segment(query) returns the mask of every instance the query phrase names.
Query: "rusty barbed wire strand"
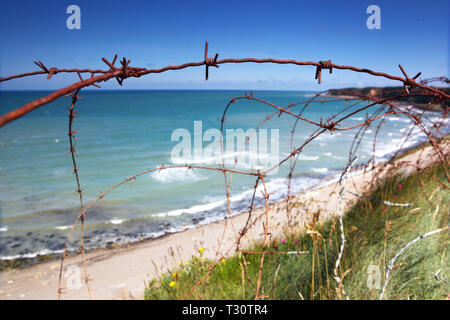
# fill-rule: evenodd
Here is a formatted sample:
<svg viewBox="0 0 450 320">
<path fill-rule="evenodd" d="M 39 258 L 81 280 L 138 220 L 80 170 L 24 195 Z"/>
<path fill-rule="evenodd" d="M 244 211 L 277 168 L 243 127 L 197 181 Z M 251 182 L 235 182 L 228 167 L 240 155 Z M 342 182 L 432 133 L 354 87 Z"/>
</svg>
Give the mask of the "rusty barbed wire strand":
<svg viewBox="0 0 450 320">
<path fill-rule="evenodd" d="M 76 138 L 74 133 L 78 133 L 73 129 L 73 121 L 75 117 L 79 117 L 76 114 L 75 105 L 78 99 L 81 99 L 78 95 L 80 88 L 72 94 L 72 103 L 69 109 L 69 133 L 68 131 L 70 146 L 70 150 L 73 166 L 73 171 L 75 175 L 77 186 L 77 190 L 75 191 L 79 194 L 80 204 L 80 210 L 83 211 L 83 196 L 78 172 L 78 168 L 75 157 L 76 154 L 75 145 Z M 84 238 L 85 214 L 79 216 L 79 220 L 81 221 L 80 236 L 80 249 L 82 257 L 82 261 L 85 278 L 85 282 L 89 297 L 92 301 L 92 294 L 91 289 L 89 283 L 89 279 L 87 271 L 86 255 L 85 253 Z M 61 274 L 63 267 L 63 258 L 61 264 L 59 279 L 61 278 Z M 67 247 L 65 247 L 64 252 L 67 252 Z M 82 80 L 80 73 L 78 73 L 81 80 Z M 63 253 L 62 257 L 66 256 Z M 57 284 L 60 285 L 60 280 Z M 60 298 L 60 295 L 57 296 Z"/>
<path fill-rule="evenodd" d="M 223 171 L 224 168 L 207 168 L 210 169 L 225 172 L 227 172 L 227 170 Z M 231 170 L 228 172 L 237 173 L 244 173 L 235 170 Z M 160 166 L 162 167 L 154 168 L 160 170 L 165 168 L 164 166 Z M 187 168 L 189 168 L 193 166 L 187 165 L 183 166 Z M 259 177 L 255 172 L 252 172 L 251 175 L 255 175 Z M 256 294 L 255 293 L 255 298 L 259 297 Z M 254 196 L 252 200 L 253 202 L 254 200 Z M 255 188 L 255 193 L 256 191 L 256 186 Z M 277 112 L 274 113 L 278 113 L 278 110 Z M 99 197 L 102 198 L 102 197 L 103 196 Z M 127 180 L 130 178 L 126 179 Z M 245 233 L 244 231 L 243 233 Z"/>
<path fill-rule="evenodd" d="M 369 123 L 369 118 L 367 115 L 366 118 L 366 123 L 364 123 L 366 126 L 366 130 L 370 122 Z M 229 103 L 226 108 L 226 109 L 222 118 L 222 125 L 223 123 L 223 119 L 225 118 L 225 114 L 227 110 L 230 105 L 230 103 Z M 248 95 L 246 93 L 246 97 L 245 95 L 244 98 L 253 99 L 252 94 Z M 361 139 L 358 142 L 355 148 L 355 150 L 356 150 L 361 141 L 362 137 L 361 135 Z M 380 117 L 371 117 L 371 119 L 372 121 Z M 233 98 L 231 101 L 231 103 L 237 100 L 238 99 Z M 379 113 L 381 109 L 380 109 L 375 113 Z M 223 127 L 221 125 L 221 131 L 223 131 Z M 389 203 L 389 204 L 391 203 L 387 201 L 384 203 Z M 260 101 L 260 102 L 264 102 L 265 103 L 264 101 Z M 353 149 L 353 145 L 352 143 L 352 147 Z M 249 140 L 245 141 L 248 142 L 248 141 Z M 340 284 L 341 286 L 343 285 L 341 284 Z M 343 290 L 343 289 L 344 288 L 340 289 Z M 257 297 L 256 294 L 255 297 Z M 397 204 L 392 204 L 395 205 Z M 345 290 L 344 293 L 345 295 Z M 298 120 L 297 118 L 296 120 Z M 357 127 L 356 125 L 355 127 Z M 363 129 L 362 127 L 361 129 Z M 280 113 L 281 115 L 281 112 Z M 360 131 L 361 133 L 361 130 Z M 248 222 L 247 223 L 248 225 Z"/>
<path fill-rule="evenodd" d="M 237 173 L 241 173 L 243 172 L 232 171 L 234 170 L 230 171 L 231 172 Z M 185 167 L 189 168 L 191 166 L 187 165 Z M 155 168 L 158 169 L 163 169 L 163 167 L 159 167 L 161 168 Z M 255 175 L 255 173 L 253 172 L 250 174 Z M 218 171 L 221 170 L 219 167 Z M 254 201 L 254 198 L 251 200 Z"/>
<path fill-rule="evenodd" d="M 370 74 L 374 76 L 383 77 L 391 80 L 400 81 L 403 85 L 407 94 L 411 88 L 422 88 L 439 96 L 446 99 L 450 99 L 450 95 L 432 87 L 414 81 L 420 74 L 420 73 L 410 79 L 401 65 L 399 67 L 405 78 L 390 75 L 386 73 L 373 71 L 369 69 L 350 66 L 333 64 L 331 61 L 318 61 L 320 62 L 291 60 L 246 58 L 240 59 L 227 59 L 217 60 L 218 54 L 212 59 L 207 57 L 208 49 L 208 42 L 205 42 L 205 54 L 204 61 L 186 63 L 175 66 L 169 66 L 158 69 L 148 69 L 129 66 L 130 60 L 122 59 L 122 68 L 117 68 L 111 63 L 110 70 L 98 76 L 94 76 L 95 72 L 91 72 L 93 76 L 89 79 L 75 83 L 65 88 L 56 91 L 45 97 L 40 98 L 28 103 L 23 106 L 0 117 L 0 127 L 30 112 L 35 109 L 77 89 L 114 78 L 122 85 L 122 81 L 129 77 L 140 77 L 144 75 L 155 73 L 160 73 L 172 70 L 181 70 L 189 67 L 206 66 L 206 71 L 205 78 L 208 79 L 208 67 L 213 66 L 218 68 L 220 64 L 233 63 L 263 63 L 290 64 L 302 66 L 316 66 L 316 77 L 321 83 L 321 69 L 329 69 L 331 74 L 333 68 L 338 69 Z M 56 68 L 48 69 L 40 61 L 37 65 L 50 76 L 59 71 Z M 11 76 L 9 77 L 0 79 L 1 82 L 18 78 L 19 76 Z M 74 72 L 86 72 L 86 69 L 70 69 Z M 106 63 L 106 58 L 101 59 Z M 22 75 L 21 76 L 28 76 L 33 74 Z"/>
<path fill-rule="evenodd" d="M 76 114 L 75 105 L 78 99 L 81 99 L 78 95 L 80 88 L 71 94 L 72 102 L 69 108 L 69 112 L 68 116 L 69 120 L 68 129 L 69 143 L 70 147 L 69 151 L 71 155 L 73 167 L 73 173 L 74 173 L 77 186 L 76 192 L 78 193 L 80 202 L 80 210 L 83 211 L 83 198 L 81 186 L 78 173 L 78 169 L 75 157 L 76 153 L 75 147 L 76 143 L 75 142 L 76 140 L 75 133 L 77 133 L 73 128 L 73 121 L 75 117 L 79 117 Z M 66 242 L 65 247 L 61 256 L 61 260 L 58 278 L 58 300 L 60 300 L 62 292 L 63 292 L 61 284 L 63 268 L 64 264 L 64 260 L 67 254 L 68 245 L 70 237 L 68 235 L 68 239 Z M 81 246 L 82 250 L 84 273 L 85 271 L 86 284 L 88 291 L 90 299 L 92 299 L 91 291 L 87 279 L 87 272 L 85 260 L 84 245 L 84 241 L 83 232 L 81 232 Z M 80 216 L 76 221 L 74 225 L 78 224 L 79 218 L 81 219 L 81 230 L 85 229 L 84 228 L 84 216 Z"/>
<path fill-rule="evenodd" d="M 448 151 L 442 149 L 436 138 L 440 133 L 443 123 L 429 118 L 422 112 L 398 106 L 394 103 L 397 99 L 417 96 L 429 98 L 428 106 L 433 102 L 446 104 L 450 96 L 445 92 L 425 85 L 434 81 L 446 81 L 442 78 L 436 79 L 416 81 L 420 73 L 410 78 L 403 67 L 398 65 L 404 78 L 360 68 L 333 64 L 331 60 L 318 62 L 289 60 L 247 58 L 243 59 L 228 59 L 218 60 L 218 53 L 212 58 L 208 58 L 208 43 L 205 42 L 204 61 L 188 63 L 176 66 L 169 66 L 159 69 L 149 69 L 130 66 L 131 61 L 124 58 L 119 61 L 121 67 L 116 67 L 117 55 L 111 61 L 101 58 L 110 70 L 92 69 L 66 69 L 48 68 L 40 61 L 34 63 L 42 70 L 4 78 L 0 78 L 0 82 L 40 74 L 47 74 L 47 80 L 58 73 L 77 73 L 80 81 L 56 91 L 45 97 L 35 100 L 0 117 L 0 127 L 64 95 L 72 96 L 72 105 L 69 111 L 69 142 L 80 201 L 80 212 L 68 234 L 64 251 L 62 255 L 58 283 L 58 298 L 64 292 L 60 285 L 64 259 L 68 254 L 67 250 L 71 235 L 81 221 L 80 249 L 82 256 L 85 275 L 85 281 L 90 297 L 92 297 L 87 273 L 84 243 L 84 220 L 86 212 L 95 204 L 116 188 L 135 179 L 140 176 L 151 172 L 175 168 L 197 169 L 214 171 L 223 173 L 226 189 L 227 209 L 224 230 L 215 256 L 225 258 L 234 247 L 236 251 L 248 254 L 261 254 L 254 299 L 262 299 L 268 297 L 260 294 L 265 255 L 272 253 L 266 250 L 267 242 L 272 235 L 270 231 L 269 196 L 265 180 L 266 174 L 290 160 L 290 167 L 288 178 L 289 184 L 287 196 L 288 202 L 291 197 L 292 176 L 298 158 L 304 147 L 326 132 L 357 130 L 349 151 L 349 159 L 353 159 L 362 142 L 365 133 L 373 122 L 381 119 L 374 137 L 372 153 L 372 160 L 365 164 L 353 166 L 354 162 L 344 170 L 333 175 L 341 175 L 338 206 L 343 210 L 343 190 L 358 197 L 382 202 L 387 205 L 399 205 L 386 200 L 371 197 L 344 189 L 343 180 L 352 171 L 389 167 L 390 172 L 400 166 L 413 166 L 418 171 L 429 175 L 447 189 L 447 185 L 419 165 L 398 161 L 393 164 L 393 158 L 387 162 L 375 164 L 376 138 L 387 116 L 404 115 L 412 122 L 413 126 L 405 136 L 405 142 L 412 133 L 415 127 L 419 128 L 426 136 L 443 166 L 449 182 L 447 155 Z M 217 67 L 227 63 L 268 63 L 316 66 L 315 78 L 321 84 L 321 71 L 328 69 L 332 74 L 333 68 L 365 73 L 401 82 L 404 87 L 393 96 L 367 94 L 353 94 L 335 99 L 325 96 L 323 92 L 315 94 L 312 98 L 280 107 L 273 103 L 253 96 L 252 92 L 230 99 L 220 120 L 222 135 L 227 114 L 231 105 L 240 100 L 247 100 L 264 104 L 276 110 L 258 124 L 256 130 L 275 116 L 288 115 L 296 120 L 291 132 L 290 153 L 274 166 L 265 171 L 255 170 L 247 171 L 237 170 L 237 162 L 250 139 L 246 140 L 244 145 L 238 153 L 231 169 L 225 167 L 222 136 L 221 143 L 222 163 L 217 167 L 198 166 L 189 164 L 179 165 L 161 166 L 146 170 L 124 179 L 108 189 L 84 207 L 75 158 L 75 140 L 72 122 L 75 116 L 74 109 L 78 93 L 82 88 L 93 85 L 99 88 L 99 83 L 115 78 L 120 86 L 128 77 L 140 77 L 144 75 L 205 65 L 205 81 L 209 76 L 209 67 Z M 245 226 L 239 230 L 238 236 L 224 254 L 220 254 L 220 247 L 224 239 L 229 219 L 234 232 L 236 233 L 231 217 L 231 184 L 233 174 L 246 175 L 256 177 Z M 305 109 L 313 103 L 323 103 L 337 101 L 352 101 L 356 101 L 325 120 L 315 121 L 302 116 Z M 263 218 L 263 245 L 261 253 L 242 250 L 240 246 L 241 240 L 254 225 Z M 336 290 L 338 297 L 341 293 L 347 298 L 342 282 L 343 277 L 338 276 L 337 271 L 342 257 L 345 240 L 342 212 L 340 212 L 341 246 L 335 269 Z M 298 147 L 294 147 L 294 134 L 297 124 L 301 121 L 317 127 Z M 366 111 L 365 120 L 353 126 L 339 127 L 343 121 L 376 105 L 381 106 L 369 115 Z M 261 183 L 265 209 L 252 220 L 259 183 Z M 185 299 L 199 286 L 218 264 L 216 261 L 185 295 Z M 332 178 L 327 177 L 304 190 L 313 188 Z M 299 114 L 291 111 L 296 105 L 304 105 Z M 372 177 L 372 184 L 381 174 L 382 170 L 378 170 Z M 90 78 L 84 80 L 81 73 L 90 73 Z M 441 116 L 447 118 L 448 104 Z M 423 121 L 428 121 L 432 126 L 429 131 Z M 287 214 L 290 214 L 289 201 L 286 205 Z M 362 107 L 356 106 L 365 101 L 369 102 Z M 277 254 L 293 254 L 293 250 Z M 356 110 L 347 113 L 353 106 Z M 288 226 L 292 225 L 288 216 Z M 425 91 L 416 92 L 419 88 Z"/>
<path fill-rule="evenodd" d="M 300 155 L 299 153 L 296 153 L 295 156 L 290 158 L 290 168 L 289 172 L 287 176 L 288 180 L 288 187 L 286 201 L 286 213 L 288 220 L 288 225 L 291 230 L 291 234 L 293 234 L 293 227 L 291 223 L 291 209 L 289 203 L 291 199 L 292 185 L 292 179 L 295 168 Z M 290 147 L 291 153 L 295 151 L 294 142 L 294 135 L 300 118 L 296 118 L 293 126 L 291 131 L 290 142 Z M 355 103 L 351 104 L 329 118 L 332 120 L 340 114 L 345 112 L 349 109 L 359 104 L 362 101 L 356 101 Z M 314 100 L 323 93 L 318 93 L 312 97 L 311 100 L 304 104 L 299 114 L 300 115 L 309 107 Z M 312 133 L 311 137 L 318 132 L 319 129 L 315 129 L 317 130 Z M 323 103 L 324 102 L 323 98 L 320 102 Z M 329 102 L 331 99 L 326 101 Z"/>
</svg>

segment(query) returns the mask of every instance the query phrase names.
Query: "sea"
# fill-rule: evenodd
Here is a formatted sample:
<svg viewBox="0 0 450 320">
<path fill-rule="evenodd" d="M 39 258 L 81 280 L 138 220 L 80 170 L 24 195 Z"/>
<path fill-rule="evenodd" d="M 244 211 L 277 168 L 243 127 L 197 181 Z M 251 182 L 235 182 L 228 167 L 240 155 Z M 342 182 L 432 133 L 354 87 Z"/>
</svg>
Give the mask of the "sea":
<svg viewBox="0 0 450 320">
<path fill-rule="evenodd" d="M 189 132 L 191 137 L 182 137 L 191 141 L 191 148 L 199 140 L 202 150 L 209 144 L 206 133 L 210 129 L 220 129 L 222 115 L 230 99 L 244 95 L 244 91 L 212 90 L 86 90 L 80 92 L 81 99 L 76 104 L 77 116 L 73 122 L 76 138 L 77 165 L 85 206 L 122 180 L 148 169 L 183 164 L 218 167 L 217 159 L 213 157 L 193 157 L 181 161 L 173 157 L 174 148 L 182 141 L 174 132 Z M 0 128 L 0 259 L 33 258 L 39 255 L 62 253 L 66 238 L 80 210 L 80 205 L 69 146 L 68 125 L 68 109 L 72 99 L 66 96 L 34 111 L 19 119 Z M 227 216 L 226 186 L 223 172 L 179 167 L 152 171 L 121 185 L 92 206 L 85 214 L 85 246 L 87 250 L 159 237 L 223 219 Z M 267 133 L 267 156 L 276 151 L 280 160 L 288 156 L 293 147 L 299 147 L 317 128 L 313 125 L 285 114 L 274 114 L 277 110 L 267 104 L 246 100 L 237 100 L 229 106 L 223 128 L 247 131 L 255 127 L 258 133 Z M 347 165 L 351 148 L 359 128 L 346 131 L 325 132 L 305 146 L 298 158 L 292 176 L 291 192 L 296 193 L 316 185 L 325 178 L 339 172 Z M 364 133 L 355 153 L 359 164 L 369 163 L 373 156 L 376 162 L 388 160 L 397 150 L 412 147 L 426 140 L 426 136 L 404 115 L 386 117 L 378 133 L 374 155 L 373 142 L 380 120 L 374 121 Z M 365 104 L 351 106 L 352 102 L 335 101 L 326 103 L 314 102 L 302 111 L 303 104 L 292 106 L 289 111 L 315 121 L 325 120 L 340 112 L 344 116 Z M 252 176 L 234 173 L 231 180 L 231 215 L 243 212 L 249 207 L 256 179 Z M 288 176 L 292 162 L 287 161 L 265 178 L 271 203 L 285 198 L 288 191 Z M 254 91 L 253 96 L 283 107 L 310 99 L 316 92 L 296 91 Z M 50 93 L 44 91 L 0 91 L 0 115 Z M 366 115 L 376 111 L 381 106 L 375 106 L 362 112 L 354 114 L 342 122 L 342 127 L 353 126 L 365 120 Z M 259 167 L 244 161 L 228 161 L 227 167 L 242 171 L 263 170 Z M 241 159 L 249 159 L 253 150 L 239 149 L 224 150 L 224 158 L 235 159 L 237 154 L 244 154 Z M 448 133 L 449 127 L 438 113 L 426 112 L 427 119 L 444 122 L 443 132 Z M 76 251 L 79 245 L 79 229 L 71 237 L 69 251 Z M 263 205 L 259 188 L 256 206 Z M 196 124 L 201 123 L 201 130 L 194 133 Z M 276 150 L 269 144 L 276 139 Z M 192 149 L 191 155 L 198 155 L 198 151 Z M 223 144 L 229 141 L 224 137 Z"/>
</svg>

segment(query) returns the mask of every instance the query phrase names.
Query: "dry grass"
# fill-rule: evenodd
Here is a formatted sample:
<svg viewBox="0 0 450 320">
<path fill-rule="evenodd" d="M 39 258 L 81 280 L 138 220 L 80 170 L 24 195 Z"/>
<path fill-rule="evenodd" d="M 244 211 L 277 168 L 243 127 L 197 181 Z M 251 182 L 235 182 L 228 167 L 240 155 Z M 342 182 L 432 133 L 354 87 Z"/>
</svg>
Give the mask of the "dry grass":
<svg viewBox="0 0 450 320">
<path fill-rule="evenodd" d="M 407 243 L 419 235 L 449 225 L 449 213 L 450 193 L 435 180 L 424 174 L 415 174 L 403 179 L 396 177 L 388 181 L 371 195 L 372 197 L 406 203 L 411 203 L 413 207 L 392 207 L 366 199 L 360 201 L 347 212 L 344 219 L 345 231 L 347 242 L 340 268 L 346 292 L 351 299 L 378 299 L 380 292 L 379 288 L 368 288 L 368 270 L 375 266 L 379 267 L 380 286 L 383 286 L 385 270 L 390 259 Z M 340 241 L 339 227 L 336 220 L 329 220 L 323 223 L 312 222 L 308 227 L 306 232 L 299 232 L 293 236 L 272 241 L 268 246 L 261 279 L 261 295 L 268 299 L 338 299 L 333 274 L 334 263 L 338 254 Z M 422 240 L 406 251 L 397 261 L 385 294 L 386 299 L 442 299 L 448 294 L 450 274 L 448 251 L 450 239 L 447 231 Z M 238 253 L 221 263 L 187 298 L 194 299 L 253 299 L 259 268 L 260 255 Z M 181 299 L 206 272 L 215 261 L 204 259 L 201 254 L 190 261 L 149 282 L 145 291 L 145 299 Z M 446 179 L 442 165 L 435 165 L 427 170 L 440 180 Z M 260 252 L 263 244 L 257 244 L 247 251 Z M 295 254 L 285 254 L 290 251 L 305 251 L 309 253 Z M 424 183 L 422 188 L 420 180 Z"/>
</svg>

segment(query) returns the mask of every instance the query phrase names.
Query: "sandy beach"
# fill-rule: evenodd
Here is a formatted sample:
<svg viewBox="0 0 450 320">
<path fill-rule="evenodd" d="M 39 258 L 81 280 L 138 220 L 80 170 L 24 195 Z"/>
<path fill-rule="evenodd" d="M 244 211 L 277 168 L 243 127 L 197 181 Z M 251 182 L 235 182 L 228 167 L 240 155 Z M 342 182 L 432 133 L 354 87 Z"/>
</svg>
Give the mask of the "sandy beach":
<svg viewBox="0 0 450 320">
<path fill-rule="evenodd" d="M 181 261 L 186 261 L 196 254 L 199 247 L 205 248 L 204 256 L 213 259 L 218 257 L 217 253 L 222 237 L 223 241 L 220 247 L 220 255 L 235 253 L 235 241 L 249 216 L 245 212 L 227 220 L 198 227 L 152 240 L 143 241 L 110 249 L 98 249 L 87 254 L 87 266 L 93 298 L 98 299 L 139 299 L 143 297 L 145 282 L 175 266 Z M 8 270 L 0 273 L 0 299 L 57 299 L 57 283 L 60 261 L 52 261 L 23 269 Z M 396 174 L 408 175 L 416 170 L 415 165 L 425 167 L 438 160 L 436 153 L 429 146 L 406 155 L 387 165 L 379 165 L 373 170 L 350 175 L 345 182 L 345 208 L 349 207 L 358 198 L 350 192 L 362 194 L 370 191 L 376 185 L 371 183 L 375 173 L 381 178 L 376 181 L 382 181 L 387 175 Z M 338 214 L 338 194 L 339 186 L 337 182 L 333 182 L 323 187 L 297 194 L 289 201 L 292 206 L 290 221 L 295 228 L 302 228 L 315 212 L 320 211 L 320 219 L 324 220 Z M 270 205 L 269 218 L 269 229 L 272 237 L 280 237 L 284 232 L 288 219 L 285 200 Z M 243 249 L 254 241 L 262 240 L 264 208 L 253 211 L 251 222 L 252 226 L 242 240 Z M 88 299 L 88 292 L 84 284 L 78 289 L 65 289 L 62 299 Z M 75 265 L 81 267 L 81 255 L 68 257 L 65 261 L 65 268 Z M 450 145 L 444 139 L 442 143 L 445 154 L 449 153 Z M 402 166 L 395 166 L 401 162 Z"/>
</svg>

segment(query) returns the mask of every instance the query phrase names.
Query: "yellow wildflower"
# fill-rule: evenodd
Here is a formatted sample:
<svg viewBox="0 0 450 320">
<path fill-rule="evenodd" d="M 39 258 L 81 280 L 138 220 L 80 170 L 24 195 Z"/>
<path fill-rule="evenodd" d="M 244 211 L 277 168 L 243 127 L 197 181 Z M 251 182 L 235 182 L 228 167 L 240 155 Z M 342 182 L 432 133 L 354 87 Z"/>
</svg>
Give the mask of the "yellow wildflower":
<svg viewBox="0 0 450 320">
<path fill-rule="evenodd" d="M 176 283 L 174 282 L 176 281 L 173 281 L 169 283 L 170 288 L 171 287 L 174 287 Z"/>
<path fill-rule="evenodd" d="M 221 260 L 221 264 L 222 262 L 224 264 L 226 261 L 225 257 L 224 259 L 223 257 Z"/>
<path fill-rule="evenodd" d="M 202 247 L 198 249 L 198 252 L 201 253 L 204 251 L 204 247 L 203 249 Z"/>
</svg>

